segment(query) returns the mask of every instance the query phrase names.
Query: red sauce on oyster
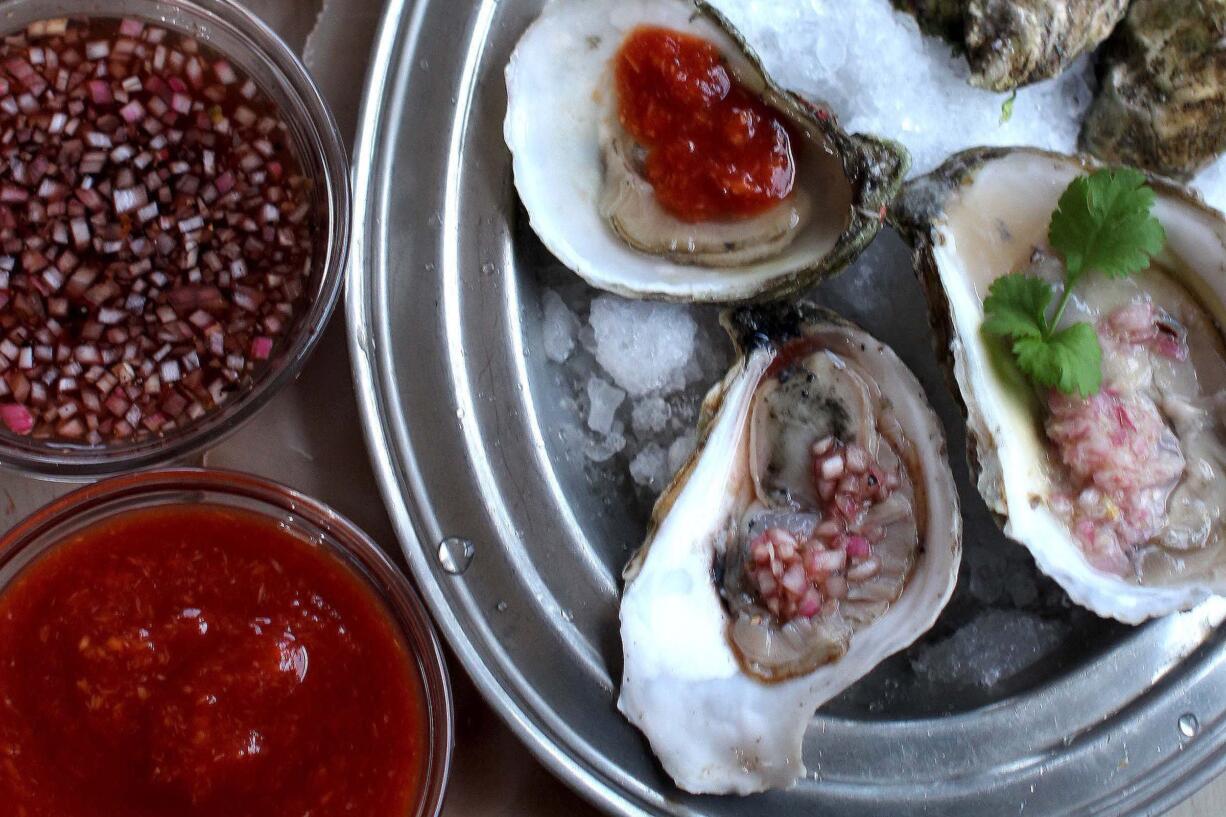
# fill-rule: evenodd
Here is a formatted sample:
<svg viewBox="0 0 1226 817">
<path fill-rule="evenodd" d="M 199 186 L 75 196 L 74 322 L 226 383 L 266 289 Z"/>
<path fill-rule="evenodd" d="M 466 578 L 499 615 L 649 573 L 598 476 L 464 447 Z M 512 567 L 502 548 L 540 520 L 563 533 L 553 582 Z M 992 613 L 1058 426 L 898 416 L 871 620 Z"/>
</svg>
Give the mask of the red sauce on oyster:
<svg viewBox="0 0 1226 817">
<path fill-rule="evenodd" d="M 787 125 L 777 112 L 734 80 L 715 45 L 701 38 L 664 28 L 641 26 L 630 33 L 613 59 L 621 125 L 647 150 L 644 172 L 662 208 L 686 222 L 746 218 L 763 212 L 790 195 L 795 180 L 795 158 Z"/>
</svg>

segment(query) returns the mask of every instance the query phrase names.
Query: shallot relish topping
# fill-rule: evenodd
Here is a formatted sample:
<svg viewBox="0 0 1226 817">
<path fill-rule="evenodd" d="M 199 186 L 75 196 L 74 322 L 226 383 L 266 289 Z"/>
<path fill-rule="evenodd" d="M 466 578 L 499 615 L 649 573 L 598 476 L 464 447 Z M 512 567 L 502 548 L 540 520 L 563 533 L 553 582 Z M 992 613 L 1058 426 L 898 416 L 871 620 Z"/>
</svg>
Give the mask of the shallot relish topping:
<svg viewBox="0 0 1226 817">
<path fill-rule="evenodd" d="M 35 23 L 0 46 L 0 421 L 14 434 L 90 445 L 167 433 L 205 415 L 247 386 L 257 365 L 271 357 L 305 302 L 305 283 L 311 264 L 312 211 L 308 187 L 277 109 L 251 79 L 195 39 L 132 19 L 56 19 Z"/>
<path fill-rule="evenodd" d="M 620 123 L 647 152 L 643 171 L 661 207 L 681 220 L 691 222 L 749 217 L 763 212 L 788 196 L 794 184 L 795 162 L 788 128 L 780 115 L 734 80 L 715 45 L 703 39 L 666 28 L 639 26 L 628 35 L 614 59 Z"/>
<path fill-rule="evenodd" d="M 1119 575 L 1133 574 L 1137 549 L 1158 534 L 1168 523 L 1168 498 L 1188 466 L 1181 446 L 1151 394 L 1108 377 L 1101 392 L 1085 399 L 1052 391 L 1048 395 L 1045 431 L 1067 473 L 1068 489 L 1053 496 L 1053 508 L 1067 520 L 1089 561 L 1099 569 Z M 1189 356 L 1185 329 L 1147 300 L 1117 308 L 1098 322 L 1097 331 L 1106 361 L 1147 354 L 1183 363 Z M 1145 365 L 1139 361 L 1126 368 L 1132 372 Z"/>
<path fill-rule="evenodd" d="M 897 474 L 884 471 L 861 446 L 825 437 L 813 445 L 814 476 L 822 504 L 821 520 L 806 539 L 782 527 L 770 527 L 751 541 L 749 578 L 766 608 L 781 621 L 832 613 L 848 594 L 849 585 L 872 578 L 881 570 L 880 561 L 873 555 L 873 544 L 883 539 L 884 530 L 859 525 L 863 510 L 888 498 L 900 483 Z"/>
</svg>

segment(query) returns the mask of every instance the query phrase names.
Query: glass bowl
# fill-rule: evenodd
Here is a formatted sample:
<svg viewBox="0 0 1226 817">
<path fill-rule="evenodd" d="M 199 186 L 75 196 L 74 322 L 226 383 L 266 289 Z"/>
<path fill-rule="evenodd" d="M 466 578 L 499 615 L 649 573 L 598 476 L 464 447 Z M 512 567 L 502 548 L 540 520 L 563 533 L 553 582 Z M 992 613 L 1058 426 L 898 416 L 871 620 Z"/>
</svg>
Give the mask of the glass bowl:
<svg viewBox="0 0 1226 817">
<path fill-rule="evenodd" d="M 320 215 L 313 250 L 313 268 L 306 284 L 308 308 L 298 316 L 268 361 L 253 372 L 251 384 L 221 405 L 176 431 L 135 441 L 91 446 L 39 440 L 0 431 L 0 466 L 60 479 L 100 477 L 177 461 L 219 442 L 262 408 L 281 387 L 295 378 L 318 342 L 338 300 L 347 266 L 351 212 L 348 159 L 335 120 L 304 65 L 277 34 L 234 0 L 5 0 L 0 11 L 0 35 L 23 29 L 32 22 L 59 17 L 134 17 L 192 36 L 217 50 L 251 77 L 281 112 L 305 175 L 313 180 L 313 206 Z"/>
<path fill-rule="evenodd" d="M 23 569 L 72 534 L 109 517 L 133 510 L 171 505 L 205 503 L 244 509 L 277 521 L 300 538 L 325 549 L 353 571 L 383 603 L 416 660 L 422 684 L 428 732 L 425 746 L 427 756 L 419 801 L 406 817 L 436 817 L 440 813 L 451 760 L 454 722 L 450 682 L 443 654 L 428 616 L 405 577 L 374 542 L 354 524 L 324 504 L 274 482 L 243 473 L 203 469 L 178 469 L 146 472 L 112 478 L 79 489 L 37 510 L 0 537 L 0 594 Z"/>
</svg>

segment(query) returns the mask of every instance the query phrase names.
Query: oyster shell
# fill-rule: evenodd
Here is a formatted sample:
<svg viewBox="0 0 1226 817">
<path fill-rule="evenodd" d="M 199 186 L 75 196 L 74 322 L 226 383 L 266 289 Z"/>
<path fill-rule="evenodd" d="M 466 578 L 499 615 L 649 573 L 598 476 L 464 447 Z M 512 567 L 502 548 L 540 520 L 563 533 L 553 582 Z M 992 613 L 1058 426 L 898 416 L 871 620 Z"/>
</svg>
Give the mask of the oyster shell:
<svg viewBox="0 0 1226 817">
<path fill-rule="evenodd" d="M 647 540 L 628 565 L 620 615 L 625 665 L 618 707 L 647 737 L 656 755 L 679 786 L 694 793 L 746 793 L 789 785 L 805 772 L 800 749 L 810 714 L 891 654 L 908 646 L 931 626 L 955 587 L 960 559 L 961 518 L 941 428 L 914 376 L 890 349 L 835 314 L 804 303 L 795 306 L 749 307 L 724 316 L 739 351 L 738 361 L 704 401 L 698 449 L 657 502 Z"/>
<path fill-rule="evenodd" d="M 926 33 L 942 35 L 966 51 L 973 85 L 995 91 L 1005 91 L 1060 75 L 1078 55 L 1092 50 L 1108 37 L 1127 9 L 1129 0 L 895 0 L 895 4 L 915 15 Z"/>
<path fill-rule="evenodd" d="M 1126 18 L 1107 45 L 1101 69 L 1101 87 L 1082 127 L 1081 148 L 1106 161 L 1131 164 L 1172 178 L 1187 179 L 1226 149 L 1226 52 L 1221 45 L 1226 34 L 1226 0 L 1134 0 Z"/>
<path fill-rule="evenodd" d="M 891 215 L 914 244 L 916 264 L 967 420 L 969 458 L 979 491 L 1008 536 L 1029 548 L 1041 570 L 1056 580 L 1074 601 L 1100 615 L 1130 623 L 1188 608 L 1226 589 L 1226 455 L 1222 408 L 1226 385 L 1226 349 L 1220 327 L 1226 318 L 1226 220 L 1181 188 L 1153 178 L 1158 199 L 1153 212 L 1167 230 L 1167 246 L 1148 271 L 1116 281 L 1094 273 L 1082 278 L 1065 318 L 1095 324 L 1103 350 L 1104 388 L 1091 401 L 1035 392 L 996 340 L 984 337 L 982 298 L 995 278 L 1021 269 L 1059 283 L 1064 269 L 1047 245 L 1047 226 L 1060 195 L 1073 178 L 1095 168 L 1091 160 L 1026 149 L 975 149 L 952 157 L 943 167 L 907 185 Z"/>
<path fill-rule="evenodd" d="M 514 183 L 533 227 L 545 246 L 562 262 L 594 286 L 628 296 L 690 301 L 723 302 L 768 298 L 797 290 L 848 265 L 879 231 L 885 207 L 899 189 L 909 163 L 906 151 L 895 142 L 843 132 L 831 111 L 776 86 L 730 24 L 711 6 L 686 0 L 552 0 L 520 39 L 506 69 L 508 104 L 503 136 L 513 155 Z M 640 170 L 640 152 L 619 124 L 609 62 L 630 31 L 643 24 L 660 26 L 699 36 L 716 45 L 735 79 L 781 113 L 792 126 L 797 165 L 795 194 L 761 216 L 748 219 L 686 223 L 662 210 Z"/>
<path fill-rule="evenodd" d="M 962 49 L 965 30 L 965 17 L 967 0 L 892 0 L 895 7 L 914 16 L 925 34 L 944 38 L 957 47 Z"/>
</svg>

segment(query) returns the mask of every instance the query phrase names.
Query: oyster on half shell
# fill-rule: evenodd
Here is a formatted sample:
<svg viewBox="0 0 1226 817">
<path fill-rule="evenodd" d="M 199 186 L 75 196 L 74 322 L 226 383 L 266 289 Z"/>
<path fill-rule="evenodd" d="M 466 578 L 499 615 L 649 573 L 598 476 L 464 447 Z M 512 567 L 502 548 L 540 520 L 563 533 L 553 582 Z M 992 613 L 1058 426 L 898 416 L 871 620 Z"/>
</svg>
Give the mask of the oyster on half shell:
<svg viewBox="0 0 1226 817">
<path fill-rule="evenodd" d="M 648 539 L 628 564 L 620 613 L 624 668 L 618 708 L 645 734 L 665 769 L 682 788 L 695 793 L 748 793 L 792 784 L 803 772 L 802 741 L 811 714 L 892 654 L 908 646 L 932 625 L 955 587 L 960 559 L 961 518 L 941 427 L 914 376 L 892 351 L 857 327 L 825 310 L 803 303 L 794 306 L 746 307 L 724 316 L 739 353 L 738 361 L 704 401 L 698 449 L 656 503 Z"/>
<path fill-rule="evenodd" d="M 1057 580 L 1073 600 L 1100 615 L 1130 623 L 1188 608 L 1226 588 L 1226 349 L 1221 328 L 1226 316 L 1226 220 L 1181 188 L 1155 178 L 1150 181 L 1158 196 L 1152 213 L 1164 226 L 1168 244 L 1149 269 L 1119 280 L 1093 272 L 1082 275 L 1059 327 L 1082 320 L 1095 328 L 1102 351 L 1103 388 L 1089 399 L 1036 389 L 1019 373 L 1002 343 L 983 334 L 983 298 L 996 278 L 1019 270 L 1046 279 L 1059 292 L 1064 276 L 1063 263 L 1047 243 L 1048 226 L 1059 197 L 1075 176 L 1097 169 L 1091 160 L 1025 149 L 976 149 L 957 155 L 932 174 L 908 183 L 892 214 L 914 243 L 917 267 L 967 415 L 969 458 L 980 492 L 1008 536 L 1029 548 L 1041 570 Z"/>
<path fill-rule="evenodd" d="M 533 228 L 548 249 L 562 262 L 594 286 L 628 296 L 690 301 L 719 302 L 764 299 L 800 289 L 847 266 L 879 231 L 885 207 L 899 189 L 910 160 L 897 142 L 843 132 L 832 111 L 778 87 L 728 22 L 711 6 L 686 0 L 552 0 L 519 41 L 506 69 L 508 104 L 503 136 L 513 155 L 514 182 Z M 748 217 L 689 222 L 674 216 L 659 204 L 643 171 L 644 153 L 621 125 L 611 63 L 628 34 L 641 26 L 656 26 L 696 36 L 715 45 L 732 79 L 784 118 L 796 159 L 793 192 L 764 212 Z"/>
</svg>

